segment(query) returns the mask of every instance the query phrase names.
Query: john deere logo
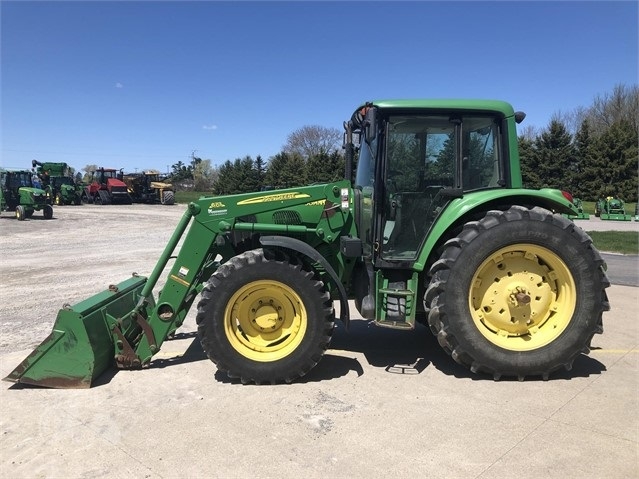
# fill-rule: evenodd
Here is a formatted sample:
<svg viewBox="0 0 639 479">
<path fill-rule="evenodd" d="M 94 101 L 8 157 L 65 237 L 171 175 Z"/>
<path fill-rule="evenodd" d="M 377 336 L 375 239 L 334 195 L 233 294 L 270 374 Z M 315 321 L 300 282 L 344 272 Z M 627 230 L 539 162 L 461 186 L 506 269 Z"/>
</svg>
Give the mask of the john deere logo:
<svg viewBox="0 0 639 479">
<path fill-rule="evenodd" d="M 226 209 L 224 204 L 223 203 L 218 201 L 219 202 L 212 202 L 208 208 L 208 214 L 211 216 L 223 215 L 227 213 L 227 209 Z"/>
<path fill-rule="evenodd" d="M 246 205 L 260 203 L 280 201 L 288 200 L 309 198 L 311 195 L 304 193 L 293 192 L 289 193 L 275 194 L 252 198 L 240 201 L 236 205 Z"/>
</svg>

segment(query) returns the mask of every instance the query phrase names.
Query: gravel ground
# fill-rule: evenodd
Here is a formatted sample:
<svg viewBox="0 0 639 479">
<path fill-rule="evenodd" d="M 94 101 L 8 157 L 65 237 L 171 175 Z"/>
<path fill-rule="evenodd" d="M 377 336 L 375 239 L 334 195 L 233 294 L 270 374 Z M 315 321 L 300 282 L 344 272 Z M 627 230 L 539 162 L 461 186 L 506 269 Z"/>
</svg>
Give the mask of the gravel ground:
<svg viewBox="0 0 639 479">
<path fill-rule="evenodd" d="M 3 306 L 0 312 L 0 352 L 32 348 L 49 334 L 59 309 L 66 303 L 74 304 L 128 278 L 134 272 L 144 275 L 150 274 L 185 209 L 183 205 L 164 206 L 160 205 L 129 205 L 114 206 L 83 205 L 58 207 L 54 208 L 54 219 L 44 220 L 38 211 L 30 220 L 16 222 L 11 213 L 3 212 L 0 218 L 3 258 L 0 269 L 3 285 L 0 298 Z"/>
<path fill-rule="evenodd" d="M 0 297 L 3 306 L 0 312 L 0 351 L 8 352 L 32 348 L 49 334 L 59 309 L 66 303 L 72 304 L 89 297 L 129 277 L 134 272 L 148 277 L 186 208 L 180 204 L 171 206 L 153 205 L 90 205 L 55 207 L 53 220 L 44 220 L 40 212 L 36 212 L 32 218 L 23 222 L 13 219 L 13 213 L 3 212 L 0 216 L 0 233 L 2 237 L 3 260 L 0 264 L 0 274 L 3 279 Z M 603 221 L 593 216 L 587 221 L 583 220 L 575 222 L 586 231 L 616 230 L 623 231 L 639 231 L 639 222 Z M 160 279 L 158 290 L 165 279 Z"/>
</svg>

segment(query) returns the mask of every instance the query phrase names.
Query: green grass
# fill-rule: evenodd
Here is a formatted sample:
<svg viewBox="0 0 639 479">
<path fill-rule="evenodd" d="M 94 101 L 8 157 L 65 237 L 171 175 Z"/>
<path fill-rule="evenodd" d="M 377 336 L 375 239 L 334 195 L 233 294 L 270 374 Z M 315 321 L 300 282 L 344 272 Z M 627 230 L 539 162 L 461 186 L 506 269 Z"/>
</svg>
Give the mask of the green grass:
<svg viewBox="0 0 639 479">
<path fill-rule="evenodd" d="M 639 254 L 639 235 L 637 232 L 629 231 L 589 231 L 588 234 L 592 239 L 594 244 L 599 251 L 610 252 L 614 252 L 624 254 Z"/>
</svg>

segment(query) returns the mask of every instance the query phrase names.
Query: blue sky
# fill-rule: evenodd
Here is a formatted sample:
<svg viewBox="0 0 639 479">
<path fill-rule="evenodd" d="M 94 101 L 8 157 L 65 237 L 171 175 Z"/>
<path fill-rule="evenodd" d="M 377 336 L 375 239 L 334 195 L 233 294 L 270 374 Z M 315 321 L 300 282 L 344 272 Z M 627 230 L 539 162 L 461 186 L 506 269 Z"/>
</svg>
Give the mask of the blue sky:
<svg viewBox="0 0 639 479">
<path fill-rule="evenodd" d="M 506 100 L 528 114 L 524 124 L 544 128 L 555 113 L 590 105 L 596 95 L 610 93 L 615 85 L 638 83 L 638 2 L 576 2 L 572 1 L 414 2 L 224 2 L 210 1 L 188 2 L 15 2 L 3 0 L 0 4 L 1 28 L 1 167 L 29 168 L 32 160 L 66 162 L 78 170 L 88 164 L 131 170 L 153 168 L 165 171 L 179 161 L 188 162 L 192 152 L 216 165 L 248 155 L 267 159 L 280 151 L 290 133 L 308 124 L 342 129 L 342 124 L 363 101 L 388 98 L 490 98 Z"/>
</svg>

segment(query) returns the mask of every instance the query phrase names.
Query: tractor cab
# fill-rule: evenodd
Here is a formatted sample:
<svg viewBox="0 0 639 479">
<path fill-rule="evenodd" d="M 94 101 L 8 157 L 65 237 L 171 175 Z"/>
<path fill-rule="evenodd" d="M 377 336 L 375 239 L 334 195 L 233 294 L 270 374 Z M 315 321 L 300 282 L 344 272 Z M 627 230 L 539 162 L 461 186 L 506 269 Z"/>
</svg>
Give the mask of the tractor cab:
<svg viewBox="0 0 639 479">
<path fill-rule="evenodd" d="M 503 187 L 510 184 L 506 159 L 508 152 L 501 146 L 507 131 L 503 113 L 475 113 L 466 111 L 455 114 L 439 114 L 431 109 L 427 113 L 399 106 L 387 108 L 366 107 L 354 116 L 355 124 L 359 123 L 361 141 L 354 186 L 360 192 L 362 213 L 359 217 L 359 231 L 365 234 L 365 248 L 372 252 L 377 266 L 403 268 L 417 260 L 430 230 L 452 201 L 472 192 Z"/>
</svg>

